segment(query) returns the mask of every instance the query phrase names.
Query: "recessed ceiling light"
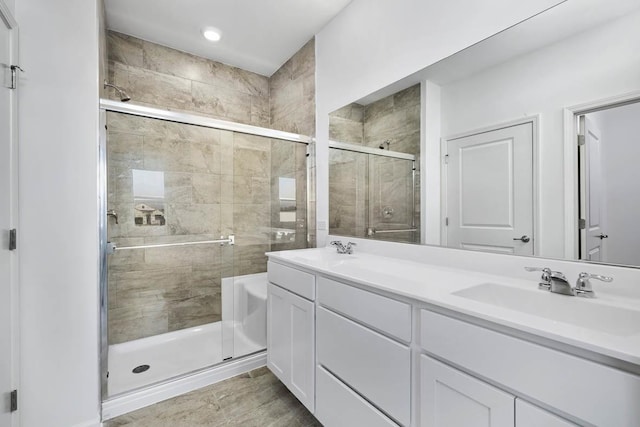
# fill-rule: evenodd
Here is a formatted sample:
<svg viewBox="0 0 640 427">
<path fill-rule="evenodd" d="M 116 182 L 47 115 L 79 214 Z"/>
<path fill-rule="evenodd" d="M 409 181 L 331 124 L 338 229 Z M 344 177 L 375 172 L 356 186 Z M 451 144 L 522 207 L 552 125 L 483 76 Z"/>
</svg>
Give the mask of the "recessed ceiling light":
<svg viewBox="0 0 640 427">
<path fill-rule="evenodd" d="M 207 27 L 202 30 L 203 37 L 204 36 L 207 40 L 211 41 L 216 42 L 220 40 L 221 38 L 221 31 L 215 28 L 211 27 Z"/>
</svg>

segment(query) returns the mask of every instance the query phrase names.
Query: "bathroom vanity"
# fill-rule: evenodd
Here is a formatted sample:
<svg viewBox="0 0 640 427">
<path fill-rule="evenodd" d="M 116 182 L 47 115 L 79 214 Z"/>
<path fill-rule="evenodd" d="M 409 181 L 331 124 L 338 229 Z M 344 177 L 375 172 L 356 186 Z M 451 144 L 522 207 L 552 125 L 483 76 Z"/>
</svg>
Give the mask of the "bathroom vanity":
<svg viewBox="0 0 640 427">
<path fill-rule="evenodd" d="M 324 426 L 519 426 L 640 426 L 640 300 L 620 298 L 595 282 L 597 297 L 590 299 L 565 296 L 538 289 L 538 275 L 502 276 L 385 256 L 359 249 L 355 254 L 337 254 L 335 248 L 325 248 L 269 253 L 268 330 L 268 366 Z"/>
</svg>

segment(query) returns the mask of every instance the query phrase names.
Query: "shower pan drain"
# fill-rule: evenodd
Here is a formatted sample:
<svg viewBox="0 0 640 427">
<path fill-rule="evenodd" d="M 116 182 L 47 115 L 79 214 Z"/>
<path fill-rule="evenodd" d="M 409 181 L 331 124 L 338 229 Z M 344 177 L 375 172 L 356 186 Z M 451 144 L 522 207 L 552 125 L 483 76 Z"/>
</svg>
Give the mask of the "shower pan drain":
<svg viewBox="0 0 640 427">
<path fill-rule="evenodd" d="M 137 374 L 142 373 L 146 371 L 150 368 L 150 365 L 148 365 L 144 364 L 146 365 L 141 365 L 136 367 L 131 371 L 135 374 Z"/>
</svg>

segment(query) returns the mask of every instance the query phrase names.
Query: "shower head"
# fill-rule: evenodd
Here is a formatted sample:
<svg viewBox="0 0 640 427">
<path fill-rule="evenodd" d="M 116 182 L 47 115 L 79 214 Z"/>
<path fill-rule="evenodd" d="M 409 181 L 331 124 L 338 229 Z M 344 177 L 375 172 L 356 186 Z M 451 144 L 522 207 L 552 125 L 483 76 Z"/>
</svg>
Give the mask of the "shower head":
<svg viewBox="0 0 640 427">
<path fill-rule="evenodd" d="M 120 101 L 123 102 L 127 102 L 131 100 L 131 99 L 124 90 L 120 88 L 113 84 L 108 83 L 105 79 L 104 84 L 104 88 L 110 87 L 117 91 L 120 97 Z"/>
<path fill-rule="evenodd" d="M 386 145 L 386 149 L 388 150 L 390 149 L 390 145 L 391 141 L 392 140 L 388 139 L 384 141 L 379 145 L 379 149 L 385 149 L 385 143 Z"/>
</svg>

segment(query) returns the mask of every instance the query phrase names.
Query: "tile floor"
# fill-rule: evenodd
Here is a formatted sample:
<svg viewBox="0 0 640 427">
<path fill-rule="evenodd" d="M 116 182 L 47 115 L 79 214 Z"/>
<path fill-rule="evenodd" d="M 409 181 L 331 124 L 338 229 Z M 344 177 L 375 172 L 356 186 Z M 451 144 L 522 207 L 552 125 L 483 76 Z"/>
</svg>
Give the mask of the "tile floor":
<svg viewBox="0 0 640 427">
<path fill-rule="evenodd" d="M 265 366 L 250 372 L 163 402 L 139 410 L 116 418 L 105 423 L 103 427 L 201 427 L 232 426 L 255 427 L 321 427 L 320 423 L 306 409 Z"/>
</svg>

